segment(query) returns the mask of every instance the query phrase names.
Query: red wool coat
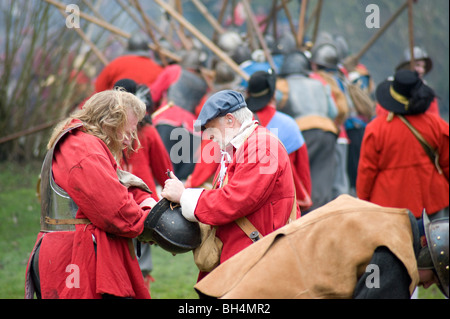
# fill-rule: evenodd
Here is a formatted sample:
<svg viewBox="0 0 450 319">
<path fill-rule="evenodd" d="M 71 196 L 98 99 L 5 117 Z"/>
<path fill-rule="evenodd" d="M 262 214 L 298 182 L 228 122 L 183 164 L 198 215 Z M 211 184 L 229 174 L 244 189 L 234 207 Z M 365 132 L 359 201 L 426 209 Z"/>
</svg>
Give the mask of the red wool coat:
<svg viewBox="0 0 450 319">
<path fill-rule="evenodd" d="M 139 130 L 138 137 L 142 147 L 136 152 L 132 152 L 122 165 L 124 169 L 141 178 L 145 182 L 152 192 L 152 196 L 156 201 L 160 201 L 157 194 L 155 180 L 162 186 L 167 178 L 166 173 L 168 169 L 173 171 L 172 162 L 158 132 L 154 126 L 149 124 L 147 124 Z"/>
<path fill-rule="evenodd" d="M 216 235 L 223 243 L 221 258 L 221 263 L 253 243 L 234 221 L 245 215 L 257 229 L 264 236 L 286 224 L 292 209 L 294 201 L 294 187 L 289 157 L 281 143 L 273 137 L 267 134 L 267 129 L 259 125 L 234 155 L 227 168 L 228 182 L 222 189 L 204 190 L 200 195 L 194 213 L 195 217 L 202 223 L 218 226 Z M 266 155 L 266 164 L 251 159 L 258 158 L 258 151 Z M 301 214 L 297 204 L 297 217 Z M 258 133 L 257 144 L 254 137 Z M 277 146 L 271 149 L 266 145 Z"/>
<path fill-rule="evenodd" d="M 144 84 L 149 87 L 163 70 L 163 68 L 148 57 L 133 55 L 125 55 L 117 58 L 105 67 L 98 76 L 95 83 L 95 91 L 98 92 L 112 89 L 114 84 L 119 80 L 126 78 L 134 80 L 137 84 Z"/>
<path fill-rule="evenodd" d="M 296 192 L 297 200 L 301 208 L 307 210 L 311 205 L 311 192 L 312 188 L 308 152 L 306 143 L 303 142 L 300 148 L 290 153 L 289 156 L 293 170 L 294 183 L 296 188 Z M 256 113 L 261 124 L 265 127 L 267 126 L 275 114 L 276 108 L 269 105 L 265 107 Z"/>
<path fill-rule="evenodd" d="M 304 142 L 303 145 L 298 149 L 290 153 L 289 156 L 293 170 L 293 175 L 296 191 L 297 200 L 302 209 L 307 209 L 310 205 L 311 187 L 312 189 L 309 162 L 307 147 Z M 203 185 L 203 183 L 208 182 L 214 174 L 219 166 L 220 160 L 220 151 L 218 145 L 210 140 L 202 140 L 201 148 L 202 156 L 198 158 L 201 160 L 197 163 L 193 172 L 188 178 L 184 187 L 199 187 Z M 257 112 L 258 119 L 261 125 L 266 127 L 275 114 L 276 110 L 274 107 L 268 106 Z M 307 206 L 302 207 L 306 202 Z M 205 157 L 207 161 L 203 160 Z"/>
<path fill-rule="evenodd" d="M 151 298 L 145 286 L 138 262 L 135 256 L 131 240 L 142 232 L 145 219 L 151 207 L 141 207 L 137 204 L 150 196 L 148 193 L 135 188 L 128 189 L 119 182 L 116 171 L 118 165 L 105 144 L 98 138 L 76 129 L 66 135 L 55 150 L 52 168 L 56 183 L 65 190 L 78 206 L 76 218 L 88 218 L 92 223 L 88 225 L 76 225 L 76 231 L 62 231 L 46 233 L 39 233 L 36 244 L 40 242 L 39 268 L 42 294 L 42 298 L 100 298 L 103 293 L 124 297 L 141 298 Z"/>
<path fill-rule="evenodd" d="M 402 208 L 407 208 L 417 217 L 421 216 L 424 207 L 430 215 L 449 205 L 449 124 L 434 114 L 424 113 L 425 114 L 405 116 L 413 126 L 417 129 L 433 148 L 439 148 L 440 164 L 444 175 L 439 174 L 435 166 L 428 157 L 416 138 L 405 124 L 396 115 L 390 123 L 384 117 L 377 117 L 367 125 L 362 144 L 356 184 L 357 196 L 361 199 L 383 206 Z"/>
</svg>

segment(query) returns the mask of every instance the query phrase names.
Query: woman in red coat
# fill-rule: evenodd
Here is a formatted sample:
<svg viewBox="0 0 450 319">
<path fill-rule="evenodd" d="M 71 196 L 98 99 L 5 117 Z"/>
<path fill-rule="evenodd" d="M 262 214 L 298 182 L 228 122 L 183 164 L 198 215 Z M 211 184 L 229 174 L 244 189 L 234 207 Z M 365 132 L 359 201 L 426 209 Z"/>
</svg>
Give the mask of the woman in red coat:
<svg viewBox="0 0 450 319">
<path fill-rule="evenodd" d="M 423 209 L 431 216 L 441 211 L 448 211 L 449 201 L 449 125 L 437 115 L 426 112 L 434 96 L 434 92 L 422 82 L 417 73 L 409 70 L 401 70 L 396 73 L 393 81 L 385 81 L 378 86 L 376 93 L 379 104 L 389 112 L 388 116 L 377 117 L 367 125 L 363 139 L 358 170 L 356 189 L 358 198 L 384 206 L 403 208 L 408 208 L 417 218 L 421 217 Z M 403 115 L 420 133 L 433 149 L 437 149 L 439 154 L 438 165 L 429 158 L 418 140 L 398 115 Z"/>
<path fill-rule="evenodd" d="M 108 296 L 135 298 L 150 298 L 149 292 L 145 286 L 131 239 L 142 233 L 145 220 L 151 208 L 156 203 L 149 193 L 141 190 L 136 183 L 125 182 L 123 176 L 133 177 L 120 170 L 118 164 L 124 147 L 131 147 L 136 135 L 137 122 L 145 115 L 145 104 L 130 93 L 111 90 L 97 93 L 87 101 L 83 108 L 56 127 L 49 143 L 49 150 L 54 152 L 48 159 L 52 186 L 40 189 L 49 190 L 50 196 L 41 190 L 42 204 L 41 231 L 32 252 L 26 274 L 25 297 L 31 299 L 35 288 L 40 298 L 100 298 Z M 74 207 L 72 216 L 66 217 L 68 212 L 51 206 L 47 209 L 46 202 L 60 203 L 68 198 L 71 209 Z M 62 193 L 66 193 L 65 199 L 52 200 Z M 39 281 L 30 279 L 39 270 Z M 40 186 L 49 184 L 48 179 L 43 178 Z M 54 188 L 58 189 L 58 194 L 52 193 Z M 43 164 L 42 177 L 46 171 Z M 38 258 L 34 255 L 39 250 Z"/>
</svg>

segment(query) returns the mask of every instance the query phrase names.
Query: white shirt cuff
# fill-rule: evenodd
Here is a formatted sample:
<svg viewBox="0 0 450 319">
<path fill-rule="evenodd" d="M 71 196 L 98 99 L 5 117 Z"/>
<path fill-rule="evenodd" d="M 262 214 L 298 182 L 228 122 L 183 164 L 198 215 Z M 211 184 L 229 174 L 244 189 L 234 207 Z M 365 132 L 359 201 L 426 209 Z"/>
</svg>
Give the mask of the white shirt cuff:
<svg viewBox="0 0 450 319">
<path fill-rule="evenodd" d="M 194 214 L 196 206 L 199 198 L 204 189 L 202 188 L 188 188 L 183 191 L 180 201 L 181 206 L 182 214 L 186 219 L 192 222 L 198 222 Z"/>
</svg>

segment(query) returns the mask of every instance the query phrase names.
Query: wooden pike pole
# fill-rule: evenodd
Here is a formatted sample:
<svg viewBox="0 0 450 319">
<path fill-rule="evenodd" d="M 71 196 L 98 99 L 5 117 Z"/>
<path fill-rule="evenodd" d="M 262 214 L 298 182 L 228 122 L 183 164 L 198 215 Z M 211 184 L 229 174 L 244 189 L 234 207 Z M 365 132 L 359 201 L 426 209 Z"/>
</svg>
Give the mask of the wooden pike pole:
<svg viewBox="0 0 450 319">
<path fill-rule="evenodd" d="M 292 18 L 287 6 L 287 2 L 291 0 L 285 1 L 287 0 L 281 0 L 281 4 L 284 10 L 286 16 L 288 20 L 289 24 L 292 34 L 294 37 L 296 42 L 296 46 L 299 47 L 298 42 L 298 41 L 294 24 L 292 20 Z"/>
<path fill-rule="evenodd" d="M 89 8 L 92 12 L 97 18 L 105 20 L 94 6 L 89 0 L 83 0 L 83 1 Z M 126 47 L 126 43 L 124 43 L 123 39 L 118 37 L 119 36 L 114 35 L 115 40 L 120 43 L 123 47 Z"/>
<path fill-rule="evenodd" d="M 409 35 L 409 39 L 410 57 L 411 55 L 410 62 L 410 69 L 413 70 L 415 69 L 414 45 L 414 33 L 413 12 L 413 1 L 415 0 L 408 0 L 408 19 Z"/>
<path fill-rule="evenodd" d="M 323 0 L 318 0 L 317 7 L 317 12 L 316 10 L 314 25 L 312 43 L 314 44 L 316 41 L 318 33 L 321 14 L 323 4 Z"/>
<path fill-rule="evenodd" d="M 105 66 L 110 62 L 107 59 L 94 43 L 89 39 L 81 28 L 73 28 L 82 39 L 91 49 L 94 53 Z M 67 18 L 68 16 L 65 11 L 61 9 L 57 10 L 60 12 L 63 17 Z"/>
<path fill-rule="evenodd" d="M 104 28 L 109 31 L 128 39 L 132 36 L 128 33 L 103 20 L 94 17 L 87 14 L 83 12 L 80 12 L 80 17 L 97 25 Z M 161 48 L 160 52 L 166 56 L 172 59 L 178 63 L 180 61 L 180 57 L 169 51 L 167 49 Z M 43 0 L 48 3 L 60 9 L 65 10 L 66 5 L 58 1 L 54 0 Z M 156 51 L 156 47 L 153 43 L 149 44 L 149 48 Z"/>
<path fill-rule="evenodd" d="M 343 63 L 345 67 L 349 70 L 353 70 L 357 64 L 359 60 L 365 53 L 374 43 L 386 30 L 396 19 L 404 9 L 408 7 L 409 0 L 406 0 L 404 3 L 390 18 L 379 30 L 377 33 L 372 36 L 372 37 L 356 55 L 352 55 L 346 58 Z"/>
<path fill-rule="evenodd" d="M 263 50 L 270 65 L 273 70 L 276 70 L 271 54 L 262 35 L 250 5 L 248 1 L 249 0 L 242 0 L 242 3 L 246 12 L 246 13 L 254 32 L 255 32 Z"/>
<path fill-rule="evenodd" d="M 259 24 L 260 27 L 263 26 L 268 23 L 268 20 L 271 19 L 270 15 L 260 21 Z M 283 3 L 276 6 L 276 12 L 279 13 L 277 12 L 283 8 L 283 4 L 286 4 L 293 0 L 283 0 L 285 1 L 281 1 L 285 3 Z"/>
<path fill-rule="evenodd" d="M 273 37 L 275 41 L 277 40 L 278 28 L 278 22 L 277 15 L 278 11 L 276 11 L 276 8 L 277 0 L 273 0 L 272 17 L 273 33 Z M 267 27 L 269 25 L 268 23 Z"/>
<path fill-rule="evenodd" d="M 308 2 L 308 0 L 302 0 L 301 3 L 301 9 L 299 19 L 299 23 L 297 37 L 297 43 L 299 49 L 303 44 L 304 33 L 305 25 L 305 19 Z"/>
<path fill-rule="evenodd" d="M 116 0 L 116 1 L 129 16 L 135 21 L 141 30 L 145 30 L 145 26 L 142 23 L 137 17 L 130 9 L 126 4 L 121 1 L 123 0 Z M 158 32 L 161 34 L 161 33 L 159 30 Z"/>
<path fill-rule="evenodd" d="M 185 31 L 182 25 L 181 24 L 178 28 L 171 20 L 171 24 L 173 27 L 184 48 L 188 51 L 192 49 L 193 45 L 192 40 L 187 37 L 185 33 Z M 179 15 L 183 16 L 183 9 L 182 4 L 180 0 L 173 0 L 176 2 L 172 5 L 175 9 L 175 10 Z"/>
<path fill-rule="evenodd" d="M 33 134 L 40 131 L 51 127 L 55 125 L 64 119 L 65 118 L 60 118 L 56 120 L 55 120 L 26 129 L 22 131 L 5 136 L 0 138 L 0 144 L 2 144 L 15 139 L 25 136 Z"/>
<path fill-rule="evenodd" d="M 224 0 L 220 11 L 219 14 L 218 19 L 218 23 L 221 25 L 223 21 L 223 20 L 226 10 L 228 4 L 228 0 Z M 218 36 L 218 32 L 216 31 L 214 31 L 213 36 L 212 38 L 214 43 L 218 42 L 217 41 Z"/>
<path fill-rule="evenodd" d="M 263 24 L 259 23 L 260 28 L 261 27 L 264 25 L 264 29 L 262 33 L 265 34 L 268 32 L 268 29 L 271 23 L 274 23 L 273 32 L 275 40 L 276 40 L 276 24 L 275 20 L 278 12 L 276 9 L 277 5 L 277 0 L 273 0 L 272 3 L 272 7 L 269 13 L 264 20 L 266 21 L 265 25 Z"/>
<path fill-rule="evenodd" d="M 226 31 L 210 13 L 205 5 L 199 0 L 191 0 L 193 3 L 205 18 L 211 25 L 217 33 L 222 34 Z"/>
<path fill-rule="evenodd" d="M 153 0 L 158 4 L 168 13 L 176 20 L 181 24 L 190 32 L 201 41 L 201 42 L 226 63 L 238 74 L 246 80 L 250 77 L 242 70 L 239 67 L 233 60 L 204 35 L 195 27 L 183 17 L 179 14 L 171 7 L 162 0 Z"/>
<path fill-rule="evenodd" d="M 144 21 L 145 26 L 145 30 L 152 40 L 156 47 L 156 51 L 159 55 L 161 57 L 161 61 L 164 66 L 167 66 L 168 64 L 166 57 L 162 54 L 161 53 L 161 47 L 158 40 L 156 38 L 151 28 L 150 20 L 146 14 L 144 12 L 140 4 L 139 0 L 134 0 L 134 6 L 137 10 L 141 16 Z"/>
</svg>

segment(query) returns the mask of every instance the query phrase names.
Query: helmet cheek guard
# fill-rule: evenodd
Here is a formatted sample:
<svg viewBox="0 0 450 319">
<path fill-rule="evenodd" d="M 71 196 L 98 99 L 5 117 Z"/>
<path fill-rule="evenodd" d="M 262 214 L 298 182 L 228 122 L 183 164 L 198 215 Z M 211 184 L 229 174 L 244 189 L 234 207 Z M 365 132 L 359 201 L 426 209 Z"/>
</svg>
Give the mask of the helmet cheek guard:
<svg viewBox="0 0 450 319">
<path fill-rule="evenodd" d="M 435 219 L 431 221 L 425 211 L 423 214 L 423 224 L 428 248 L 433 268 L 439 280 L 439 288 L 447 298 L 449 295 L 449 221 L 448 217 Z M 421 267 L 419 262 L 419 268 L 428 268 L 426 267 Z"/>
<path fill-rule="evenodd" d="M 173 254 L 178 254 L 185 253 L 194 249 L 200 245 L 201 241 L 200 228 L 198 223 L 188 221 L 181 213 L 181 206 L 163 198 L 154 206 L 148 215 L 144 223 L 144 231 L 138 236 L 138 240 L 145 242 L 153 242 L 165 250 Z"/>
</svg>

